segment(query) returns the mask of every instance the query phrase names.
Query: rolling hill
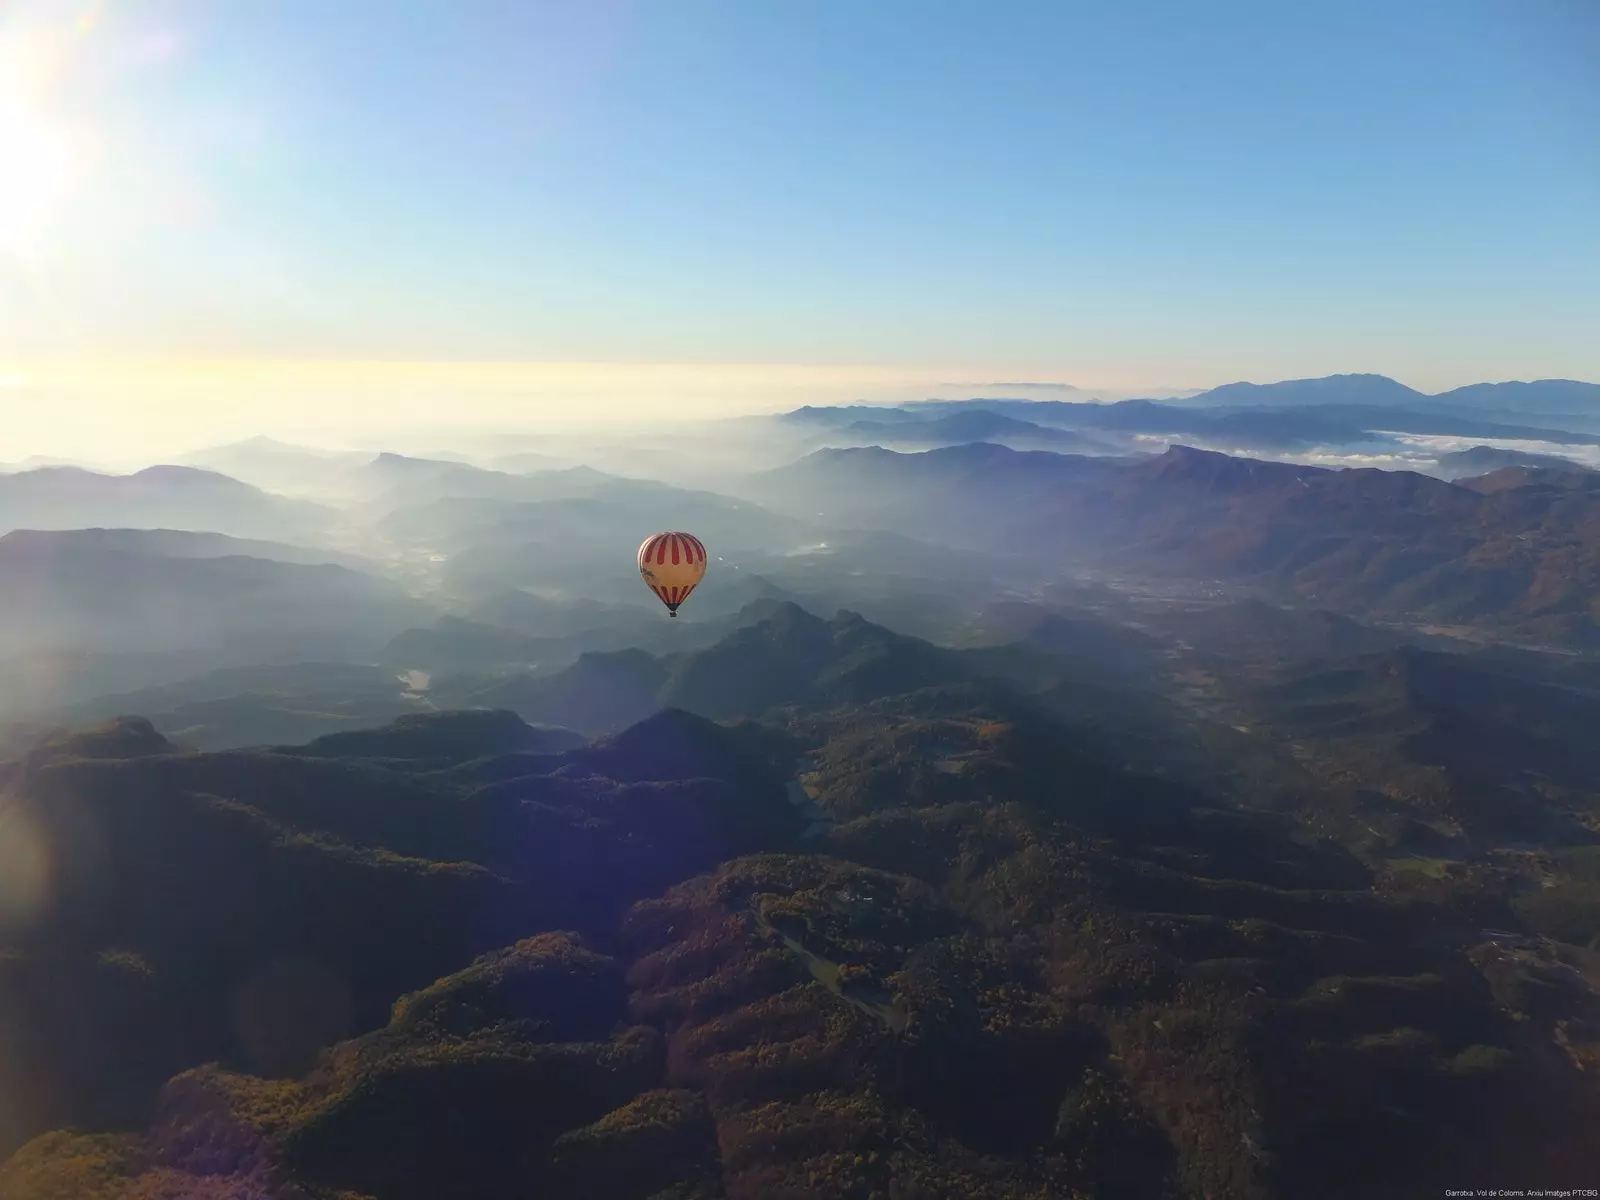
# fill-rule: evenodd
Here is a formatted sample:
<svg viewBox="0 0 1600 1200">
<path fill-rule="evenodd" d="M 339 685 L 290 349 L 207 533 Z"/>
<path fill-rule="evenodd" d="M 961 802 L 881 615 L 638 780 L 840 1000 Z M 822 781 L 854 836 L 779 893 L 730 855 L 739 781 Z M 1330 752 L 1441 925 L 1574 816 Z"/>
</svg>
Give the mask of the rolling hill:
<svg viewBox="0 0 1600 1200">
<path fill-rule="evenodd" d="M 26 728 L 45 726 L 79 726 L 109 720 L 127 713 L 143 713 L 160 733 L 187 749 L 212 750 L 302 742 L 341 730 L 370 727 L 419 710 L 419 699 L 406 696 L 394 670 L 361 664 L 318 662 L 290 662 L 225 667 L 134 690 L 115 690 L 59 708 L 40 704 L 29 712 L 23 728 L 13 727 L 13 737 L 26 737 Z"/>
<path fill-rule="evenodd" d="M 256 437 L 237 442 L 198 450 L 182 457 L 181 464 L 220 473 L 266 490 L 287 494 L 323 497 L 340 497 L 348 494 L 349 474 L 372 457 L 359 451 L 334 451 L 285 443 L 269 437 Z"/>
<path fill-rule="evenodd" d="M 1438 473 L 1451 480 L 1481 476 L 1510 467 L 1523 467 L 1535 469 L 1563 471 L 1578 471 L 1590 469 L 1575 460 L 1554 456 L 1481 445 L 1465 450 L 1441 455 L 1437 463 Z"/>
<path fill-rule="evenodd" d="M 304 1070 L 320 1044 L 385 1023 L 392 999 L 470 962 L 474 955 L 546 927 L 608 929 L 631 900 L 798 827 L 765 740 L 696 726 L 683 715 L 655 718 L 665 737 L 644 728 L 589 754 L 579 776 L 563 770 L 572 736 L 530 729 L 506 713 L 424 715 L 369 734 L 338 735 L 296 750 L 181 755 L 144 721 L 132 720 L 57 738 L 30 756 L 20 791 L 3 815 L 9 837 L 48 847 L 56 864 L 54 889 L 41 908 L 4 910 L 8 955 L 0 969 L 0 1007 L 6 1016 L 1 1054 L 0 1145 L 6 1149 L 53 1122 L 122 1122 L 148 1112 L 162 1078 L 213 1059 L 270 1075 Z M 672 748 L 693 733 L 700 777 L 683 779 Z M 720 773 L 743 783 L 736 802 L 715 779 Z M 145 1043 L 125 1059 L 126 1040 Z"/>
<path fill-rule="evenodd" d="M 853 441 L 884 446 L 929 448 L 979 442 L 999 443 L 1025 449 L 1050 449 L 1062 452 L 1093 454 L 1117 452 L 1118 448 L 1070 430 L 1041 425 L 995 412 L 973 410 L 930 419 L 902 421 L 854 420 L 842 426 L 839 433 Z"/>
<path fill-rule="evenodd" d="M 106 552 L 179 559 L 207 559 L 241 557 L 305 565 L 331 564 L 370 574 L 379 573 L 379 565 L 360 556 L 318 547 L 231 537 L 219 533 L 162 529 L 86 528 L 46 531 L 18 529 L 0 537 L 0 552 L 7 546 L 42 555 L 58 550 L 80 553 Z"/>
<path fill-rule="evenodd" d="M 1009 527 L 1038 503 L 1078 480 L 1095 478 L 1116 469 L 1107 459 L 1018 450 L 986 443 L 975 443 L 917 453 L 901 453 L 877 447 L 819 450 L 792 464 L 743 480 L 742 493 L 774 508 L 848 527 L 893 531 L 939 544 L 1003 551 L 1014 546 L 1008 539 Z"/>
<path fill-rule="evenodd" d="M 187 541 L 178 542 L 179 557 L 166 553 L 173 540 L 68 533 L 33 533 L 0 541 L 0 654 L 37 653 L 54 647 L 81 653 L 137 652 L 145 654 L 196 649 L 272 658 L 360 657 L 424 616 L 429 611 L 389 582 L 341 566 L 277 561 L 243 556 L 199 557 Z"/>
<path fill-rule="evenodd" d="M 954 653 L 867 622 L 857 614 L 842 612 L 830 621 L 817 617 L 792 602 L 772 601 L 747 608 L 734 629 L 708 648 L 656 657 L 638 650 L 584 654 L 571 666 L 552 673 L 511 677 L 484 688 L 445 692 L 452 702 L 511 709 L 531 722 L 562 723 L 590 734 L 615 731 L 664 707 L 680 708 L 714 719 L 757 717 L 785 707 L 811 711 L 865 702 L 876 697 L 969 680 L 974 676 Z"/>
<path fill-rule="evenodd" d="M 65 530 L 88 528 L 133 528 L 215 532 L 240 537 L 291 541 L 320 538 L 327 530 L 333 514 L 316 504 L 276 496 L 215 472 L 180 466 L 154 466 L 130 475 L 106 475 L 76 468 L 45 468 L 0 476 L 0 532 L 22 529 Z"/>
</svg>

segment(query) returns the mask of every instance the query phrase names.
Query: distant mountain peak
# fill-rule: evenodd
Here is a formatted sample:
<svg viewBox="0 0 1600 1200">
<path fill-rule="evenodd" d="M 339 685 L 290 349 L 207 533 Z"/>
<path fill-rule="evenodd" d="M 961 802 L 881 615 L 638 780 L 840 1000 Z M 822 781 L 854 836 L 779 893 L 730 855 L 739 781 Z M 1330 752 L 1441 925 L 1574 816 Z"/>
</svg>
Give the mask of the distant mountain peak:
<svg viewBox="0 0 1600 1200">
<path fill-rule="evenodd" d="M 1364 383 L 1386 385 L 1413 391 L 1391 377 L 1376 372 L 1346 372 L 1330 374 L 1326 376 L 1297 378 L 1262 384 L 1240 381 L 1225 386 L 1272 387 L 1310 385 L 1345 385 L 1353 383 Z"/>
<path fill-rule="evenodd" d="M 1424 394 L 1389 377 L 1373 373 L 1346 373 L 1317 378 L 1292 379 L 1269 383 L 1240 381 L 1222 385 L 1183 401 L 1185 407 L 1259 407 L 1300 406 L 1316 404 L 1366 404 L 1389 406 L 1427 399 Z"/>
<path fill-rule="evenodd" d="M 776 619 L 784 619 L 784 610 L 789 607 L 795 607 L 794 602 L 777 595 L 762 596 L 743 605 L 736 616 L 736 625 L 741 626 L 753 625 Z M 773 587 L 767 581 L 761 580 L 768 588 Z"/>
<path fill-rule="evenodd" d="M 657 661 L 654 655 L 643 649 L 631 647 L 618 650 L 587 650 L 579 654 L 575 664 L 604 665 L 654 665 Z"/>
<path fill-rule="evenodd" d="M 807 625 L 818 625 L 824 623 L 822 619 L 792 600 L 776 600 L 770 602 L 771 607 L 766 620 L 776 623 L 793 623 Z"/>
<path fill-rule="evenodd" d="M 227 448 L 261 451 L 305 453 L 318 452 L 311 448 L 288 443 L 261 433 L 233 443 Z"/>
</svg>

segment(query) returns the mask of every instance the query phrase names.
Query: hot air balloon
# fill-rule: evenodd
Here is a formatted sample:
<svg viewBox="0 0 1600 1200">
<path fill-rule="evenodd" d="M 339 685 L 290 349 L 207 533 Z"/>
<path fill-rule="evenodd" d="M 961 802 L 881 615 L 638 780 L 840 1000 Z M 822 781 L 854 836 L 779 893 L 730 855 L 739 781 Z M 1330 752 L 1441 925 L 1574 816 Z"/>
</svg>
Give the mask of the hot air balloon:
<svg viewBox="0 0 1600 1200">
<path fill-rule="evenodd" d="M 638 567 L 644 581 L 666 606 L 670 616 L 675 618 L 677 609 L 703 578 L 707 568 L 707 553 L 703 544 L 691 534 L 680 532 L 663 532 L 651 536 L 642 543 L 638 552 Z"/>
</svg>

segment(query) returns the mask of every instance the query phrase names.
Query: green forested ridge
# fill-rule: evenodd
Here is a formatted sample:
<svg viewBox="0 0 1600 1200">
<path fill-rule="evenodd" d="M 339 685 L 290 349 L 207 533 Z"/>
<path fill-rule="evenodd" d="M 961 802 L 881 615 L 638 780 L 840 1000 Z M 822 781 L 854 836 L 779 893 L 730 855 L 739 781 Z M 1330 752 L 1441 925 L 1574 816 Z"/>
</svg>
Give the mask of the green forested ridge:
<svg viewBox="0 0 1600 1200">
<path fill-rule="evenodd" d="M 1223 768 L 1229 742 L 1202 721 L 1189 749 L 1156 762 L 1081 720 L 1068 668 L 1027 671 L 926 645 L 847 616 L 831 622 L 785 607 L 713 653 L 660 661 L 662 696 L 700 707 L 736 693 L 747 707 L 699 715 L 668 706 L 597 742 L 569 749 L 494 713 L 441 714 L 293 749 L 182 752 L 134 720 L 54 740 L 13 770 L 6 832 L 50 848 L 54 875 L 44 907 L 10 913 L 0 971 L 1 1197 L 302 1197 L 331 1200 L 572 1195 L 633 1198 L 1254 1197 L 1412 1196 L 1447 1186 L 1565 1186 L 1594 1173 L 1600 917 L 1592 853 L 1577 834 L 1541 853 L 1495 848 L 1480 809 L 1505 739 L 1582 716 L 1534 680 L 1484 706 L 1480 664 L 1400 656 L 1242 674 L 1211 692 L 1218 716 L 1281 722 L 1250 767 Z M 1590 810 L 1556 758 L 1522 803 L 1551 826 Z M 1370 774 L 1417 781 L 1374 800 Z M 1326 813 L 1394 836 L 1362 842 Z M 1150 698 L 1151 728 L 1178 718 Z"/>
</svg>

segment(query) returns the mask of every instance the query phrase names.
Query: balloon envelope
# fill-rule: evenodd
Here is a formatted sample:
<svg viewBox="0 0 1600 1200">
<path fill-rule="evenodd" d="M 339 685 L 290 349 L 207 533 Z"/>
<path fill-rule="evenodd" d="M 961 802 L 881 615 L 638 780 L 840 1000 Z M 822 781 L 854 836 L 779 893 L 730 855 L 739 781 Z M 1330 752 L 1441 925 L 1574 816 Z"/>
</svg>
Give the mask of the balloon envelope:
<svg viewBox="0 0 1600 1200">
<path fill-rule="evenodd" d="M 645 582 L 667 607 L 670 615 L 676 617 L 676 610 L 703 578 L 707 568 L 707 555 L 704 545 L 693 535 L 681 532 L 662 532 L 645 539 L 638 550 L 638 567 Z"/>
</svg>

